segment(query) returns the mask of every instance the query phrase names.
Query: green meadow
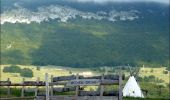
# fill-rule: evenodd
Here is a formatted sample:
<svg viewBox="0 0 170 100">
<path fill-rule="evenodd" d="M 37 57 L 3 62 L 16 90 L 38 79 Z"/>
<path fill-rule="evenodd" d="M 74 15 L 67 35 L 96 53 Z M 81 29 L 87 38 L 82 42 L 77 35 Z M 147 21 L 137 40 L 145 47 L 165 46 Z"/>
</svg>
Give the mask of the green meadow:
<svg viewBox="0 0 170 100">
<path fill-rule="evenodd" d="M 44 81 L 45 79 L 45 73 L 49 73 L 47 74 L 52 75 L 55 77 L 60 76 L 66 76 L 78 73 L 85 73 L 84 75 L 90 76 L 93 75 L 100 75 L 106 72 L 98 71 L 96 69 L 96 71 L 86 68 L 82 69 L 76 68 L 70 68 L 66 67 L 62 68 L 61 66 L 50 66 L 40 67 L 40 68 L 36 66 L 30 66 L 16 65 L 18 66 L 22 69 L 26 68 L 31 69 L 33 73 L 33 77 L 25 77 L 21 77 L 19 73 L 15 73 L 3 72 L 3 70 L 6 66 L 7 67 L 11 65 L 1 65 L 1 80 L 5 81 L 8 77 L 14 83 L 18 83 L 22 82 L 22 79 L 25 78 L 26 81 L 36 81 L 37 77 L 40 77 L 40 80 Z M 138 81 L 142 90 L 148 90 L 148 92 L 147 97 L 145 92 L 143 92 L 146 98 L 147 99 L 131 98 L 126 98 L 123 100 L 165 100 L 169 97 L 169 93 L 168 82 L 169 74 L 166 74 L 162 72 L 167 69 L 163 67 L 161 68 L 141 68 L 139 72 L 139 75 L 140 77 L 155 76 L 155 80 L 149 81 L 147 79 L 143 78 L 143 80 L 140 80 Z M 20 96 L 21 89 L 16 87 L 11 88 L 13 92 L 12 96 Z M 123 82 L 123 86 L 125 85 L 128 79 L 129 73 L 130 72 L 123 71 L 126 76 L 125 80 Z M 85 89 L 89 91 L 98 89 L 96 88 L 98 87 L 89 86 L 85 88 Z M 6 88 L 1 88 L 1 95 L 2 97 L 6 97 L 6 93 L 4 92 L 2 92 L 6 90 Z M 117 89 L 117 87 L 107 86 L 104 89 L 108 91 L 112 89 Z M 60 93 L 56 95 L 65 95 L 70 94 L 74 95 L 74 93 L 69 93 Z M 29 93 L 26 95 L 34 95 L 34 93 Z M 153 70 L 152 74 L 151 75 L 150 71 Z M 162 81 L 157 81 L 157 79 L 161 80 Z M 112 73 L 107 73 L 110 74 L 114 74 Z M 161 89 L 160 91 L 160 87 L 161 85 Z M 162 77 L 163 76 L 165 77 Z M 156 98 L 158 99 L 155 99 Z"/>
</svg>

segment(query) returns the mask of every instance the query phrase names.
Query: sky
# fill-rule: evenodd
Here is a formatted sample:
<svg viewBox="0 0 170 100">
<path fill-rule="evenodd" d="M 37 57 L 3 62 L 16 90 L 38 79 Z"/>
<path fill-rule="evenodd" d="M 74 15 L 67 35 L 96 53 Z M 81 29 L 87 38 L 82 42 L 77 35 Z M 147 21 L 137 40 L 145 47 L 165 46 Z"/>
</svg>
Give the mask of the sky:
<svg viewBox="0 0 170 100">
<path fill-rule="evenodd" d="M 164 3 L 168 3 L 169 5 L 169 0 L 74 0 L 72 1 L 85 2 L 91 2 L 100 3 L 104 3 L 109 1 L 113 2 L 111 1 L 116 2 L 131 2 L 144 1 L 152 1 Z"/>
</svg>

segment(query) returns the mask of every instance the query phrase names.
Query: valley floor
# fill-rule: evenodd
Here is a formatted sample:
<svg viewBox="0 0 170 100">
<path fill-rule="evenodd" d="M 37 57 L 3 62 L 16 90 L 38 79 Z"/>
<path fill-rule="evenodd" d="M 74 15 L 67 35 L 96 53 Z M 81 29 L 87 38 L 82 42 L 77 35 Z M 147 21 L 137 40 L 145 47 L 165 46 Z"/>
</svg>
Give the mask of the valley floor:
<svg viewBox="0 0 170 100">
<path fill-rule="evenodd" d="M 163 67 L 161 68 L 141 68 L 140 71 L 140 76 L 142 76 L 143 77 L 152 75 L 159 79 L 164 80 L 162 83 L 146 82 L 139 82 L 142 89 L 148 90 L 148 96 L 144 96 L 148 98 L 143 99 L 135 98 L 124 98 L 124 100 L 167 100 L 161 98 L 168 98 L 169 96 L 168 81 L 169 83 L 169 71 L 168 74 L 164 74 L 164 71 L 167 70 Z M 48 73 L 49 75 L 58 76 L 65 76 L 72 75 L 78 73 L 79 73 L 86 76 L 101 75 L 101 72 L 95 71 L 87 68 L 82 69 L 78 68 L 70 68 L 58 66 L 41 66 L 37 71 L 37 66 L 28 66 L 16 65 L 18 66 L 22 69 L 27 68 L 31 69 L 33 72 L 33 77 L 29 78 L 24 77 L 26 81 L 36 81 L 38 76 L 39 78 L 40 76 L 40 80 L 44 81 L 45 79 L 45 73 Z M 1 71 L 0 69 L 1 75 L 1 81 L 4 81 L 8 79 L 6 78 L 10 78 L 10 80 L 14 83 L 18 83 L 22 82 L 23 77 L 21 77 L 19 73 L 9 73 L 3 72 L 3 69 L 8 66 L 11 66 L 9 65 L 1 65 Z M 87 87 L 88 90 L 93 89 L 97 89 L 94 87 Z M 159 85 L 160 87 L 160 85 L 164 85 L 163 86 L 160 91 Z M 14 94 L 14 96 L 19 96 L 19 92 L 18 94 Z M 127 78 L 123 83 L 125 84 L 127 80 Z M 124 73 L 126 74 L 127 77 L 128 75 L 128 73 Z M 107 88 L 109 89 L 111 87 L 106 87 L 107 90 Z M 156 98 L 160 98 L 161 99 L 156 99 Z M 0 95 L 3 96 L 3 94 Z M 150 99 L 151 98 L 153 99 Z"/>
</svg>

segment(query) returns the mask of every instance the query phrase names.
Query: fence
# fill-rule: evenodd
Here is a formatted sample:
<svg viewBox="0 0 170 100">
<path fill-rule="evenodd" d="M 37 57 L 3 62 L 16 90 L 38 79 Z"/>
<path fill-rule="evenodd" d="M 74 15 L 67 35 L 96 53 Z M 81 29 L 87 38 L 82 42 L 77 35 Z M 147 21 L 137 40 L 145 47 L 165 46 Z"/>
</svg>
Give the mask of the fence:
<svg viewBox="0 0 170 100">
<path fill-rule="evenodd" d="M 7 86 L 7 94 L 10 95 L 11 93 L 11 86 L 20 86 L 22 87 L 21 92 L 21 97 L 17 98 L 1 98 L 1 100 L 14 99 L 18 100 L 21 99 L 30 99 L 28 98 L 39 100 L 122 100 L 122 75 L 105 75 L 88 77 L 80 76 L 77 74 L 78 75 L 65 76 L 55 77 L 51 76 L 51 81 L 49 83 L 49 76 L 46 72 L 45 77 L 45 81 L 40 81 L 39 77 L 38 79 L 37 77 L 37 81 L 25 81 L 24 77 L 22 83 L 11 83 L 9 77 L 7 81 L 0 81 L 0 86 Z M 107 85 L 116 85 L 118 86 L 118 90 L 110 91 L 104 91 L 104 86 Z M 99 90 L 95 91 L 84 91 L 82 87 L 83 86 L 98 86 L 99 88 Z M 63 96 L 59 95 L 55 95 L 55 92 L 59 92 L 63 93 L 66 92 L 70 92 L 73 91 L 75 92 L 75 95 L 65 95 Z M 34 92 L 36 96 L 32 97 L 25 97 L 25 95 L 23 95 L 27 92 Z M 40 91 L 39 87 L 45 87 L 45 91 L 43 92 Z M 30 89 L 31 88 L 26 88 L 27 86 L 31 87 L 33 86 L 36 88 Z M 57 87 L 55 86 L 60 86 L 61 85 L 64 87 Z"/>
</svg>

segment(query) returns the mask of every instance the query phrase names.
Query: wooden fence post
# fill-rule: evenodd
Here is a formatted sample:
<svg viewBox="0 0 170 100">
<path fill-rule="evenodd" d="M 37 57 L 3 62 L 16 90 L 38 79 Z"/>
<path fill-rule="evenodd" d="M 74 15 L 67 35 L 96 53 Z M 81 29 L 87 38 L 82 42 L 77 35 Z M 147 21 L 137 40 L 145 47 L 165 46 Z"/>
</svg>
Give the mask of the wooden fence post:
<svg viewBox="0 0 170 100">
<path fill-rule="evenodd" d="M 104 89 L 103 85 L 100 84 L 100 99 L 102 100 L 103 98 L 103 93 Z M 101 79 L 101 83 L 104 79 L 104 74 L 102 74 Z"/>
<path fill-rule="evenodd" d="M 76 96 L 75 94 L 76 100 L 78 99 L 79 91 L 79 86 L 76 86 Z M 76 74 L 76 80 L 79 79 L 79 74 Z"/>
<path fill-rule="evenodd" d="M 119 77 L 119 100 L 122 100 L 122 95 L 123 97 L 122 92 L 122 74 L 120 72 Z"/>
<path fill-rule="evenodd" d="M 51 96 L 53 96 L 53 85 L 51 85 Z M 51 75 L 51 83 L 53 83 L 53 75 Z"/>
<path fill-rule="evenodd" d="M 11 93 L 11 91 L 10 86 L 6 87 L 8 88 L 7 93 L 9 97 Z M 10 83 L 10 78 L 7 79 L 8 83 L 9 85 Z"/>
<path fill-rule="evenodd" d="M 49 86 L 48 77 L 48 73 L 45 74 L 45 79 L 46 91 L 46 100 L 49 100 Z"/>
<path fill-rule="evenodd" d="M 35 91 L 35 97 L 39 96 L 38 95 L 38 86 L 36 86 Z M 40 80 L 39 76 L 37 79 L 37 82 L 36 83 L 38 84 Z"/>
<path fill-rule="evenodd" d="M 22 86 L 21 97 L 24 97 L 24 93 L 25 87 L 24 85 Z M 25 78 L 23 78 L 23 80 L 22 84 L 24 84 Z"/>
</svg>

